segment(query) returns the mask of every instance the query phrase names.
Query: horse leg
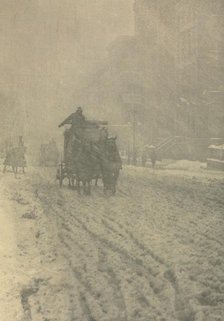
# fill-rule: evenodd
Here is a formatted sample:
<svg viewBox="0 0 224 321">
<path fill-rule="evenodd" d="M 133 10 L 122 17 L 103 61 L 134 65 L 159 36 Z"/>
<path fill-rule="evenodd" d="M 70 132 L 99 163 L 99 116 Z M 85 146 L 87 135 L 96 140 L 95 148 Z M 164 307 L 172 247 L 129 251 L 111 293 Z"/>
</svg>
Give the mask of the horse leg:
<svg viewBox="0 0 224 321">
<path fill-rule="evenodd" d="M 111 191 L 113 196 L 114 194 L 115 196 L 116 190 L 116 184 L 115 179 L 112 184 Z"/>
<path fill-rule="evenodd" d="M 83 191 L 84 195 L 87 195 L 88 194 L 87 189 L 87 187 L 86 180 L 84 180 L 82 181 L 83 187 Z"/>
<path fill-rule="evenodd" d="M 106 195 L 107 188 L 106 187 L 106 183 L 105 174 L 103 173 L 102 175 L 103 187 L 104 194 Z"/>
<path fill-rule="evenodd" d="M 14 167 L 13 165 L 12 170 L 13 168 L 14 177 L 17 178 L 17 167 Z"/>
<path fill-rule="evenodd" d="M 104 194 L 107 195 L 108 195 L 108 190 L 110 189 L 108 184 L 107 179 L 104 183 L 104 187 L 103 191 L 104 189 Z"/>
<path fill-rule="evenodd" d="M 87 181 L 87 186 L 86 195 L 91 195 L 91 185 L 90 181 Z"/>
<path fill-rule="evenodd" d="M 79 195 L 80 193 L 80 179 L 78 178 L 77 177 L 76 181 L 77 191 Z"/>
<path fill-rule="evenodd" d="M 72 189 L 75 190 L 76 189 L 75 182 L 75 178 L 73 174 L 72 179 Z"/>
<path fill-rule="evenodd" d="M 117 171 L 113 173 L 113 181 L 112 190 L 112 194 L 115 195 L 116 191 L 117 180 L 118 180 L 119 175 L 119 171 Z"/>
<path fill-rule="evenodd" d="M 71 177 L 69 175 L 68 180 L 68 186 L 70 190 L 71 188 Z"/>
<path fill-rule="evenodd" d="M 110 191 L 110 177 L 107 172 L 104 176 L 103 181 L 104 190 L 104 194 L 107 196 L 108 194 L 109 189 Z"/>
<path fill-rule="evenodd" d="M 98 186 L 98 182 L 99 176 L 98 174 L 95 179 L 95 186 L 97 187 Z"/>
</svg>

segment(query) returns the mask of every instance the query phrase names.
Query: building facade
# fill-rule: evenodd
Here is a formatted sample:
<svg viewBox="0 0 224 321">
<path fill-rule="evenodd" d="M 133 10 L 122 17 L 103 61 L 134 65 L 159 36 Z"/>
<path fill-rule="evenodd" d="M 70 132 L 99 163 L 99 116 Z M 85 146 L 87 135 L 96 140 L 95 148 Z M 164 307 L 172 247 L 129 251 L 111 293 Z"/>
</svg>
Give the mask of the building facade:
<svg viewBox="0 0 224 321">
<path fill-rule="evenodd" d="M 88 92 L 84 104 L 95 104 L 103 106 L 104 111 L 110 116 L 111 121 L 117 122 L 116 115 L 120 115 L 119 120 L 125 125 L 130 124 L 129 134 L 125 135 L 124 130 L 121 134 L 122 137 L 128 136 L 131 142 L 133 134 L 136 140 L 136 149 L 141 150 L 143 145 L 153 143 L 157 137 L 164 137 L 175 134 L 175 124 L 174 120 L 175 104 L 175 25 L 175 1 L 172 0 L 172 6 L 164 0 L 157 1 L 135 0 L 133 9 L 135 14 L 135 34 L 132 36 L 125 36 L 119 37 L 109 45 L 107 66 L 94 83 L 87 88 Z"/>
<path fill-rule="evenodd" d="M 113 41 L 109 47 L 107 64 L 103 71 L 99 71 L 99 77 L 95 77 L 93 84 L 88 87 L 86 105 L 94 104 L 103 107 L 104 115 L 108 115 L 112 123 L 119 125 L 121 130 L 119 136 L 124 138 L 124 147 L 128 140 L 130 149 L 134 150 L 133 143 L 135 139 L 136 150 L 141 150 L 142 145 L 156 142 L 158 138 L 163 138 L 171 136 L 179 136 L 197 139 L 213 137 L 224 137 L 223 93 L 224 61 L 223 41 L 224 37 L 223 14 L 223 1 L 193 0 L 135 0 L 133 9 L 135 14 L 135 34 L 131 36 L 122 36 Z M 130 124 L 129 130 L 124 129 Z"/>
<path fill-rule="evenodd" d="M 144 74 L 144 84 L 146 88 L 145 93 L 146 110 L 150 112 L 150 116 L 152 124 L 151 139 L 153 141 L 155 137 L 171 135 L 175 134 L 174 114 L 175 98 L 175 51 L 176 47 L 175 38 L 175 16 L 174 11 L 175 5 L 175 1 L 166 1 L 160 0 L 158 1 L 136 0 L 134 6 L 135 16 L 136 36 L 139 41 L 142 52 L 142 70 Z"/>
<path fill-rule="evenodd" d="M 179 133 L 183 132 L 184 135 L 199 137 L 223 137 L 224 113 L 223 102 L 224 104 L 224 41 L 224 2 L 219 0 L 214 1 L 200 0 L 195 1 L 190 0 L 188 1 L 178 1 L 175 6 L 176 22 L 176 32 L 177 45 L 175 71 L 176 75 L 177 93 L 177 107 L 176 114 L 179 125 Z"/>
</svg>

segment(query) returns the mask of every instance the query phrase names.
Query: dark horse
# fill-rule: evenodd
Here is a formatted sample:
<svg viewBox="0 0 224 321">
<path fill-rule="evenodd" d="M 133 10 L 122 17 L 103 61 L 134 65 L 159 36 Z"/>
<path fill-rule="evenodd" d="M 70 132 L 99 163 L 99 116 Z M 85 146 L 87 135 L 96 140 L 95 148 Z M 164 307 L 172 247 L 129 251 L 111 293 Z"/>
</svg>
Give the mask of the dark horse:
<svg viewBox="0 0 224 321">
<path fill-rule="evenodd" d="M 73 181 L 73 187 L 74 185 L 74 177 L 76 182 L 76 188 L 79 194 L 81 191 L 81 182 L 83 187 L 83 191 L 85 195 L 91 195 L 91 183 L 93 179 L 97 180 L 101 175 L 103 181 L 104 191 L 106 195 L 109 191 L 114 195 L 116 191 L 117 180 L 119 176 L 119 172 L 122 167 L 122 163 L 121 160 L 116 143 L 116 137 L 107 138 L 104 142 L 95 143 L 83 140 L 79 140 L 80 139 L 76 137 L 77 138 L 73 141 L 72 148 L 70 167 L 70 172 L 72 173 Z"/>
<path fill-rule="evenodd" d="M 79 142 L 79 146 L 78 147 L 76 142 L 76 147 L 74 152 L 73 163 L 73 172 L 75 173 L 76 187 L 79 194 L 81 191 L 81 184 L 80 186 L 81 182 L 83 186 L 83 191 L 85 195 L 90 195 L 91 193 L 91 182 L 92 180 L 97 178 L 99 174 L 100 163 L 99 162 L 99 158 L 95 148 L 94 147 L 93 143 L 85 141 Z"/>
<path fill-rule="evenodd" d="M 7 152 L 5 161 L 4 162 L 4 167 L 3 172 L 5 172 L 7 167 L 7 166 L 11 166 L 14 173 L 16 178 L 16 176 L 18 171 L 18 167 L 21 167 L 24 174 L 25 172 L 26 161 L 25 158 L 25 147 L 21 146 L 19 146 L 11 149 Z"/>
<path fill-rule="evenodd" d="M 100 157 L 102 176 L 104 188 L 104 192 L 106 195 L 109 191 L 110 192 L 114 195 L 116 192 L 116 188 L 117 182 L 119 175 L 120 169 L 122 169 L 122 163 L 116 143 L 116 137 L 110 137 L 100 147 L 101 153 L 100 152 Z"/>
</svg>

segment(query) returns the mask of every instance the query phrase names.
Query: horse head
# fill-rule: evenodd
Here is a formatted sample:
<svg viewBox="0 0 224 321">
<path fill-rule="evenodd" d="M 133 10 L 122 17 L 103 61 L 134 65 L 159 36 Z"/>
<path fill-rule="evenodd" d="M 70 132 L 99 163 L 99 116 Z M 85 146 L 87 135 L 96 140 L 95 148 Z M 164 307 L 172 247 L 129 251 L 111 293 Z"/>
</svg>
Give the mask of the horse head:
<svg viewBox="0 0 224 321">
<path fill-rule="evenodd" d="M 116 136 L 112 136 L 108 138 L 106 143 L 107 147 L 107 149 L 109 152 L 113 152 L 117 151 L 117 146 L 116 141 L 117 137 Z"/>
</svg>

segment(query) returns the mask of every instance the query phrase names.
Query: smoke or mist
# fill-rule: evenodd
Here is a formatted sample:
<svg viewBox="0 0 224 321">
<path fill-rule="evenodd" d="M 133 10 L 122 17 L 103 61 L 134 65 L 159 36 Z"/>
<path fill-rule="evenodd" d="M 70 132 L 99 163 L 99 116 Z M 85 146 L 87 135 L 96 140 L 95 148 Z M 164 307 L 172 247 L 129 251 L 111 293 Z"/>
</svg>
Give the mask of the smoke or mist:
<svg viewBox="0 0 224 321">
<path fill-rule="evenodd" d="M 76 99 L 76 95 L 96 71 L 101 69 L 107 54 L 107 45 L 119 35 L 133 33 L 134 25 L 132 0 L 102 0 L 96 1 L 84 0 L 1 0 L 0 39 L 1 48 L 0 59 L 0 106 L 2 113 L 2 122 L 7 123 L 7 128 L 3 131 L 7 135 L 16 135 L 23 134 L 28 139 L 38 135 L 40 140 L 44 140 L 46 134 L 52 137 L 57 130 L 57 124 L 80 103 Z"/>
<path fill-rule="evenodd" d="M 136 144 L 140 150 L 144 145 L 166 136 L 182 136 L 203 138 L 223 136 L 223 38 L 224 31 L 223 22 L 223 1 L 217 0 L 213 2 L 205 0 L 179 2 L 175 0 L 161 0 L 155 1 L 137 0 L 1 0 L 0 23 L 0 81 L 1 139 L 23 135 L 27 143 L 39 145 L 54 136 L 58 142 L 63 134 L 56 126 L 78 106 L 82 105 L 86 118 L 104 119 L 117 126 L 110 128 L 111 132 L 118 135 L 124 146 L 133 144 L 134 123 L 136 122 Z"/>
</svg>

